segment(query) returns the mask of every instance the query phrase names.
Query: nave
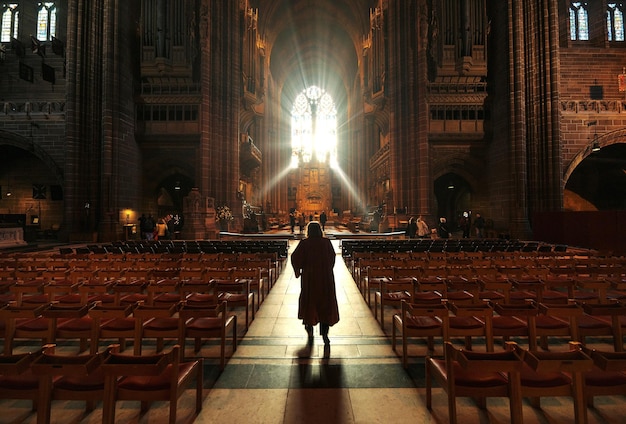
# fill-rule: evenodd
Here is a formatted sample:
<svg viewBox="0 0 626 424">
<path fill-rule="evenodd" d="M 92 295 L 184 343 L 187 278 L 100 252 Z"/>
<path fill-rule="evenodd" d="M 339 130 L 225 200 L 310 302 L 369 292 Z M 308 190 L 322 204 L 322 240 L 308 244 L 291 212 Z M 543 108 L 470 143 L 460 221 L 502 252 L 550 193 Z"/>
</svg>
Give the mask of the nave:
<svg viewBox="0 0 626 424">
<path fill-rule="evenodd" d="M 306 334 L 296 314 L 300 280 L 295 278 L 287 261 L 278 280 L 261 306 L 247 333 L 243 334 L 236 351 L 222 372 L 214 365 L 206 365 L 203 408 L 194 420 L 194 391 L 190 389 L 179 400 L 178 422 L 203 423 L 225 422 L 240 423 L 369 423 L 448 422 L 447 397 L 439 387 L 433 391 L 433 409 L 431 413 L 425 407 L 424 366 L 425 344 L 417 344 L 411 352 L 422 357 L 413 358 L 406 371 L 391 347 L 389 331 L 383 332 L 363 298 L 341 256 L 340 241 L 333 241 L 337 254 L 335 273 L 341 321 L 330 330 L 330 351 L 326 353 L 317 327 L 315 345 L 309 350 L 306 345 Z M 508 400 L 500 398 L 488 398 L 486 410 L 480 410 L 471 399 L 461 398 L 457 400 L 459 423 L 505 423 L 510 422 Z M 542 410 L 533 409 L 526 401 L 523 408 L 524 423 L 574 423 L 571 399 L 560 398 L 542 398 Z M 155 402 L 145 414 L 140 414 L 137 402 L 123 401 L 117 405 L 116 423 L 167 423 L 168 404 L 163 402 Z M 52 423 L 100 423 L 103 410 L 99 407 L 86 416 L 83 402 L 55 401 L 52 410 Z M 590 423 L 622 423 L 623 399 L 618 397 L 600 397 L 595 400 L 598 409 L 589 409 L 588 418 Z M 0 423 L 36 423 L 36 414 L 30 412 L 27 401 L 2 400 L 0 404 Z M 441 355 L 443 351 L 440 340 L 436 340 L 435 353 Z M 297 241 L 290 241 L 289 253 L 295 248 Z M 477 351 L 482 347 L 478 339 L 475 344 Z M 29 347 L 20 345 L 20 351 Z"/>
</svg>

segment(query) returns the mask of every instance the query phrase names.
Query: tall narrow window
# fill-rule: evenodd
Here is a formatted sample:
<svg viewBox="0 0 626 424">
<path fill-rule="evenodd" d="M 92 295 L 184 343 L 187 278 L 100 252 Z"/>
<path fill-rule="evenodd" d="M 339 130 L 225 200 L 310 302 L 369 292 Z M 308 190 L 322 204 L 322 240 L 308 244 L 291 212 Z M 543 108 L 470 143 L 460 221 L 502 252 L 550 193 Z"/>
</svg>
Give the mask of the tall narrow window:
<svg viewBox="0 0 626 424">
<path fill-rule="evenodd" d="M 291 166 L 295 168 L 301 162 L 309 162 L 314 158 L 321 162 L 329 162 L 332 167 L 337 164 L 336 108 L 332 97 L 318 86 L 310 86 L 297 96 L 292 108 L 291 118 L 292 138 L 292 157 Z"/>
<path fill-rule="evenodd" d="M 50 41 L 54 35 L 56 38 L 56 7 L 55 2 L 40 2 L 38 5 L 39 9 L 37 19 L 37 39 L 40 41 Z"/>
<path fill-rule="evenodd" d="M 570 18 L 570 40 L 576 40 L 585 41 L 589 40 L 588 13 L 588 2 L 571 2 L 569 10 Z"/>
<path fill-rule="evenodd" d="M 18 38 L 19 12 L 19 3 L 1 3 L 0 9 L 1 23 L 0 42 L 10 42 L 12 38 Z"/>
<path fill-rule="evenodd" d="M 622 2 L 607 3 L 607 31 L 608 41 L 625 41 L 624 36 L 624 3 Z"/>
</svg>

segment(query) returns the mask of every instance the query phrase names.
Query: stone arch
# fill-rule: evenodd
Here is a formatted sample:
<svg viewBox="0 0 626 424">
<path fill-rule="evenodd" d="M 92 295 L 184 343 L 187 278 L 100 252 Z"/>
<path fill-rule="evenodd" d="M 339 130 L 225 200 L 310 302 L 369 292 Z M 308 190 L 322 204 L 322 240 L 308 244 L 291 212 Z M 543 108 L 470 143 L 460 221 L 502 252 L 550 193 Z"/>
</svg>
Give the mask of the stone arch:
<svg viewBox="0 0 626 424">
<path fill-rule="evenodd" d="M 18 134 L 2 130 L 0 130 L 0 145 L 8 145 L 28 152 L 32 154 L 44 163 L 50 171 L 52 171 L 59 185 L 64 186 L 64 173 L 62 169 L 50 155 L 40 146 L 34 143 L 29 139 Z"/>
<path fill-rule="evenodd" d="M 592 150 L 592 142 L 597 141 L 600 148 L 606 147 L 610 145 L 623 142 L 626 137 L 626 128 L 618 130 L 601 135 L 585 145 L 569 163 L 565 169 L 562 181 L 562 187 L 564 190 L 570 177 L 574 171 L 580 164 L 583 160 L 593 153 Z"/>
</svg>

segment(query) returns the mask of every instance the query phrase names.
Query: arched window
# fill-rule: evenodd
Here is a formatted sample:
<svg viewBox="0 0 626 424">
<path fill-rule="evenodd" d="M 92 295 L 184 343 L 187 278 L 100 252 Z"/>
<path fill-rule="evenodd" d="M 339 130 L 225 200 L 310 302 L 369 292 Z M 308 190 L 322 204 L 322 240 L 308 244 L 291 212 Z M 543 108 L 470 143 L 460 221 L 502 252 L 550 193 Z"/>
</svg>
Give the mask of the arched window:
<svg viewBox="0 0 626 424">
<path fill-rule="evenodd" d="M 588 2 L 575 1 L 570 3 L 569 11 L 570 19 L 570 39 L 584 41 L 589 40 L 588 15 Z"/>
<path fill-rule="evenodd" d="M 55 2 L 38 2 L 37 31 L 37 39 L 40 41 L 51 41 L 53 36 L 56 36 L 56 7 Z"/>
<path fill-rule="evenodd" d="M 0 9 L 1 23 L 0 42 L 10 42 L 12 38 L 18 38 L 19 12 L 19 3 L 1 3 Z"/>
<path fill-rule="evenodd" d="M 613 2 L 607 4 L 607 31 L 608 41 L 625 41 L 624 34 L 624 2 Z"/>
<path fill-rule="evenodd" d="M 313 159 L 323 162 L 328 161 L 331 166 L 337 165 L 337 142 L 336 129 L 337 125 L 336 108 L 332 97 L 318 86 L 311 86 L 299 93 L 294 102 L 291 114 L 291 133 L 292 155 L 291 166 L 295 168 L 302 162 L 309 162 Z"/>
</svg>

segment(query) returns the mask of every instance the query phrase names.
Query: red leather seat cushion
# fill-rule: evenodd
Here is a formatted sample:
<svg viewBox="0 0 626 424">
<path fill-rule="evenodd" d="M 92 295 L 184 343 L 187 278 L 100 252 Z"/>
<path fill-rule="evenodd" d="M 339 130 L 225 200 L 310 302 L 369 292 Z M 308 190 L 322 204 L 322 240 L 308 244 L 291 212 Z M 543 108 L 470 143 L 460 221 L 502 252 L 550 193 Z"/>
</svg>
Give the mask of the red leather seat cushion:
<svg viewBox="0 0 626 424">
<path fill-rule="evenodd" d="M 535 387 L 539 388 L 542 387 L 556 387 L 571 384 L 571 380 L 570 377 L 563 373 L 559 372 L 546 372 L 538 373 L 528 366 L 529 365 L 524 364 L 521 373 L 521 382 L 522 386 Z"/>
<path fill-rule="evenodd" d="M 247 298 L 247 294 L 243 294 L 224 292 L 225 293 L 220 293 L 219 297 L 221 300 L 225 300 L 228 302 L 242 302 L 246 300 Z"/>
<path fill-rule="evenodd" d="M 15 376 L 0 376 L 0 388 L 12 390 L 36 390 L 39 384 L 39 380 L 37 376 L 33 375 L 28 371 L 23 374 Z"/>
<path fill-rule="evenodd" d="M 511 316 L 497 316 L 492 318 L 492 324 L 494 329 L 503 329 L 510 330 L 517 329 L 522 330 L 527 328 L 527 323 L 515 317 Z"/>
<path fill-rule="evenodd" d="M 115 318 L 105 322 L 101 326 L 101 330 L 112 331 L 130 331 L 134 330 L 135 324 L 135 318 Z"/>
<path fill-rule="evenodd" d="M 462 368 L 457 362 L 454 362 L 454 366 L 455 384 L 460 386 L 481 388 L 503 386 L 508 384 L 507 379 L 503 374 L 495 372 L 483 373 L 479 371 L 466 369 Z M 443 359 L 433 359 L 433 363 L 441 374 L 446 375 L 445 360 Z"/>
<path fill-rule="evenodd" d="M 80 318 L 72 319 L 65 321 L 58 325 L 58 329 L 62 330 L 71 331 L 85 331 L 90 330 L 93 322 L 93 318 L 86 316 Z"/>
<path fill-rule="evenodd" d="M 172 367 L 171 364 L 166 367 L 164 372 L 157 376 L 127 376 L 121 378 L 118 385 L 119 389 L 147 391 L 154 390 L 164 390 L 170 388 Z M 196 362 L 186 362 L 179 364 L 179 381 L 185 377 L 191 370 Z"/>
<path fill-rule="evenodd" d="M 16 323 L 16 329 L 23 331 L 43 331 L 48 329 L 49 322 L 48 318 L 41 317 L 34 319 L 26 319 L 23 321 Z"/>
<path fill-rule="evenodd" d="M 585 384 L 589 386 L 603 387 L 604 386 L 613 386 L 626 385 L 626 374 L 622 372 L 612 372 L 604 371 L 596 367 L 595 367 L 590 371 L 585 374 Z"/>
<path fill-rule="evenodd" d="M 149 321 L 144 327 L 144 329 L 149 330 L 156 330 L 163 331 L 176 330 L 178 329 L 179 319 L 175 317 L 158 317 L 160 318 L 155 318 Z"/>
<path fill-rule="evenodd" d="M 605 320 L 600 320 L 594 317 L 586 315 L 578 317 L 578 326 L 585 329 L 589 330 L 598 329 L 603 329 L 610 328 L 611 326 L 610 322 L 604 321 Z"/>
<path fill-rule="evenodd" d="M 186 324 L 187 329 L 200 330 L 210 330 L 217 329 L 221 328 L 222 324 L 222 319 L 213 317 L 204 317 L 200 318 L 195 318 Z"/>
<path fill-rule="evenodd" d="M 87 391 L 104 390 L 104 377 L 102 371 L 96 371 L 88 376 L 82 376 L 78 377 L 74 376 L 64 376 L 54 382 L 54 388 L 65 390 L 78 391 Z"/>
<path fill-rule="evenodd" d="M 398 301 L 405 300 L 409 300 L 411 299 L 411 295 L 405 291 L 400 291 L 402 292 L 389 292 L 384 294 L 383 297 L 387 300 L 400 302 Z"/>
<path fill-rule="evenodd" d="M 450 328 L 463 329 L 478 329 L 484 326 L 483 322 L 474 317 L 466 317 L 463 316 L 459 317 L 449 317 L 449 324 Z"/>
<path fill-rule="evenodd" d="M 439 328 L 443 325 L 441 321 L 435 317 L 429 316 L 412 316 L 410 317 L 405 317 L 406 326 L 410 329 L 423 329 L 421 330 Z"/>
<path fill-rule="evenodd" d="M 550 316 L 542 315 L 536 316 L 536 327 L 546 329 L 563 329 L 571 327 L 569 323 L 570 322 Z"/>
</svg>

